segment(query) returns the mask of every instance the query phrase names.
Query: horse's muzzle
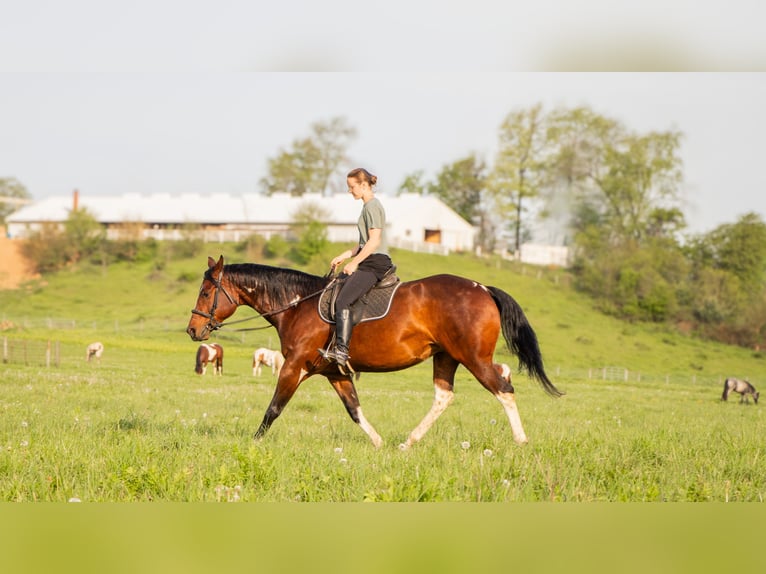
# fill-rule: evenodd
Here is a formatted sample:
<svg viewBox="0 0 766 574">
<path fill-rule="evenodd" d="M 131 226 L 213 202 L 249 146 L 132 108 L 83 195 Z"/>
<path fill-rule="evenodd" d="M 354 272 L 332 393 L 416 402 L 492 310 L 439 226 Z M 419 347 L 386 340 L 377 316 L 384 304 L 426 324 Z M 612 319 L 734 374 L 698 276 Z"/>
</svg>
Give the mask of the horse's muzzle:
<svg viewBox="0 0 766 574">
<path fill-rule="evenodd" d="M 186 331 L 192 340 L 197 341 L 203 341 L 209 339 L 209 331 L 205 325 L 198 332 L 195 327 L 190 325 Z"/>
</svg>

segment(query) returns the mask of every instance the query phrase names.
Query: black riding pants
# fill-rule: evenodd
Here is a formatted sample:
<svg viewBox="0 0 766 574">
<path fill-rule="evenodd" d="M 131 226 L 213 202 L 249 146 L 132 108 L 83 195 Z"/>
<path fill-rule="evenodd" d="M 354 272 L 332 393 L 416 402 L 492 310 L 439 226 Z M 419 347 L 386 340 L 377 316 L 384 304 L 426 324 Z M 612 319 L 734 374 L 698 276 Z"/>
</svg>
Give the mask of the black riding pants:
<svg viewBox="0 0 766 574">
<path fill-rule="evenodd" d="M 339 313 L 342 309 L 348 308 L 367 292 L 379 281 L 392 265 L 390 258 L 386 255 L 380 254 L 372 254 L 365 259 L 359 266 L 355 272 L 346 278 L 343 286 L 336 300 L 336 313 Z"/>
</svg>

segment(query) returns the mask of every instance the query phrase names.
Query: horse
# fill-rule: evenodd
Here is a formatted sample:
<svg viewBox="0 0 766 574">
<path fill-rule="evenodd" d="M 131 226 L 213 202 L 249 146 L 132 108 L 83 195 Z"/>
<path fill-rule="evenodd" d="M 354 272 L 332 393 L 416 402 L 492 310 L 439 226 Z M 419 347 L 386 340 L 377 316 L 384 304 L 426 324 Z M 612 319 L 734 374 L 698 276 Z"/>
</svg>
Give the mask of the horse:
<svg viewBox="0 0 766 574">
<path fill-rule="evenodd" d="M 265 348 L 258 348 L 253 355 L 253 376 L 260 376 L 261 370 L 261 366 L 264 365 L 271 367 L 272 372 L 272 376 L 276 375 L 278 376 L 284 363 L 284 358 L 278 350 L 272 350 Z"/>
<path fill-rule="evenodd" d="M 203 344 L 199 346 L 196 356 L 195 372 L 201 375 L 205 374 L 208 362 L 214 364 L 213 375 L 219 374 L 222 375 L 223 355 L 223 347 L 215 342 L 210 344 Z"/>
<path fill-rule="evenodd" d="M 377 449 L 384 441 L 362 413 L 354 382 L 359 372 L 390 372 L 405 369 L 432 357 L 435 395 L 430 410 L 399 447 L 405 451 L 423 437 L 454 398 L 454 376 L 461 363 L 501 404 L 509 421 L 514 441 L 520 444 L 529 442 L 520 419 L 513 386 L 494 368 L 493 355 L 501 330 L 510 351 L 519 358 L 519 365 L 554 398 L 563 395 L 546 376 L 537 337 L 519 304 L 501 289 L 449 274 L 435 275 L 401 284 L 387 314 L 382 318 L 357 324 L 351 341 L 349 364 L 353 371 L 341 370 L 337 364 L 324 360 L 319 351 L 330 343 L 334 328 L 319 316 L 317 298 L 335 279 L 331 272 L 324 276 L 316 276 L 301 271 L 252 263 L 225 264 L 223 255 L 216 261 L 210 257 L 186 331 L 193 341 L 203 341 L 242 305 L 249 306 L 277 330 L 285 362 L 279 375 L 274 393 L 254 438 L 261 438 L 280 415 L 302 382 L 315 374 L 326 377 L 344 405 L 349 416 L 368 436 Z"/>
<path fill-rule="evenodd" d="M 94 357 L 99 363 L 104 349 L 104 345 L 100 342 L 93 342 L 87 346 L 86 351 L 86 362 L 90 362 Z"/>
<path fill-rule="evenodd" d="M 722 398 L 726 402 L 731 391 L 740 393 L 740 403 L 749 403 L 748 396 L 752 396 L 755 404 L 758 404 L 759 393 L 749 381 L 745 380 L 741 380 L 734 378 L 727 378 L 724 383 Z"/>
</svg>

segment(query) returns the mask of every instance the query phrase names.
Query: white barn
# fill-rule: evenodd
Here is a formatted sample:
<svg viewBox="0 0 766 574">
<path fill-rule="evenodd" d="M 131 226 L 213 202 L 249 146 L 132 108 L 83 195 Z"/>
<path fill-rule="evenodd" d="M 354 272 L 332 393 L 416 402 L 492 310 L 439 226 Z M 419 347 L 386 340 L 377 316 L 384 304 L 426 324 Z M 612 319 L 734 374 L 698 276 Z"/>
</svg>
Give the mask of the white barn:
<svg viewBox="0 0 766 574">
<path fill-rule="evenodd" d="M 307 195 L 296 197 L 285 194 L 264 195 L 256 194 L 166 194 L 82 195 L 75 191 L 73 195 L 48 197 L 23 207 L 6 218 L 8 236 L 22 239 L 48 222 L 63 224 L 73 209 L 84 208 L 106 227 L 109 238 L 116 239 L 128 225 L 140 224 L 142 236 L 169 240 L 182 238 L 185 226 L 197 226 L 207 241 L 238 241 L 251 234 L 258 233 L 268 238 L 275 234 L 288 235 L 296 211 L 306 209 L 320 210 L 328 216 L 320 218 L 327 224 L 329 240 L 340 242 L 355 242 L 358 237 L 356 226 L 361 206 L 346 193 L 331 196 Z M 388 196 L 381 194 L 380 198 L 386 210 L 388 239 L 391 246 L 442 253 L 473 250 L 476 229 L 436 197 L 411 194 Z"/>
</svg>

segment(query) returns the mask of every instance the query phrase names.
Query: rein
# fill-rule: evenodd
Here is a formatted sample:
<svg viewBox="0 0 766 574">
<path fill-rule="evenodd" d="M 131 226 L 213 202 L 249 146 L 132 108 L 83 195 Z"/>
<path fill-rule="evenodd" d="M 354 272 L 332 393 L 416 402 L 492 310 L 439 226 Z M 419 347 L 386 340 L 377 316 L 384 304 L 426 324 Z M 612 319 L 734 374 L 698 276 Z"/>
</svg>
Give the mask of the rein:
<svg viewBox="0 0 766 574">
<path fill-rule="evenodd" d="M 208 278 L 214 283 L 216 290 L 213 301 L 213 304 L 209 313 L 204 312 L 194 308 L 191 312 L 208 319 L 208 327 L 210 331 L 215 331 L 223 327 L 249 321 L 260 318 L 264 318 L 278 314 L 296 306 L 300 303 L 321 294 L 328 289 L 336 282 L 337 278 L 335 277 L 324 287 L 317 291 L 293 301 L 287 305 L 277 309 L 263 313 L 259 313 L 255 316 L 224 323 L 216 320 L 214 316 L 217 308 L 219 291 L 222 291 L 231 304 L 236 304 L 233 299 L 222 285 L 223 269 L 221 271 L 217 279 L 211 276 Z M 274 326 L 270 324 L 265 326 L 243 329 L 234 329 L 235 332 L 249 331 L 266 329 Z"/>
</svg>

